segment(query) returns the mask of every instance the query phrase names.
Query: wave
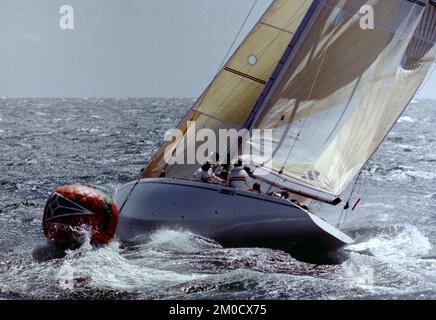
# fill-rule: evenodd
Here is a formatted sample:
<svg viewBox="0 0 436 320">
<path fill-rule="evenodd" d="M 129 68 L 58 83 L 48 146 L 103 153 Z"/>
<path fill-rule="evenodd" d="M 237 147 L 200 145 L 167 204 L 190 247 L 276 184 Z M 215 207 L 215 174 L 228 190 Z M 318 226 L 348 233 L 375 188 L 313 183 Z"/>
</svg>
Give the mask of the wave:
<svg viewBox="0 0 436 320">
<path fill-rule="evenodd" d="M 405 182 L 412 182 L 418 180 L 432 180 L 436 178 L 436 172 L 431 171 L 417 170 L 416 168 L 409 166 L 395 166 L 391 168 L 387 168 L 374 164 L 373 164 L 365 170 L 371 175 L 371 177 L 376 179 L 385 181 L 386 179 L 394 181 Z"/>
<path fill-rule="evenodd" d="M 431 258 L 433 248 L 429 239 L 418 227 L 411 225 L 398 225 L 387 228 L 375 228 L 367 230 L 359 230 L 363 233 L 359 242 L 348 247 L 349 249 L 358 252 L 368 250 L 372 255 L 351 254 L 350 260 L 342 265 L 345 278 L 349 281 L 351 286 L 358 286 L 366 289 L 365 298 L 378 299 L 409 296 L 409 298 L 418 297 L 423 289 L 436 288 L 436 260 Z"/>
<path fill-rule="evenodd" d="M 93 288 L 124 291 L 129 292 L 142 292 L 155 295 L 162 294 L 167 290 L 174 286 L 184 282 L 190 281 L 199 277 L 194 274 L 186 274 L 164 269 L 162 264 L 155 264 L 152 257 L 146 248 L 142 248 L 135 254 L 125 254 L 127 250 L 122 248 L 119 242 L 115 241 L 109 245 L 95 250 L 88 242 L 79 249 L 72 251 L 68 251 L 61 268 L 65 268 L 76 277 L 88 279 L 87 283 Z M 61 281 L 66 276 L 59 272 L 58 280 Z"/>
<path fill-rule="evenodd" d="M 162 229 L 149 235 L 137 236 L 133 241 L 139 243 L 143 242 L 142 249 L 173 251 L 188 253 L 202 251 L 210 249 L 218 249 L 223 247 L 212 240 L 195 234 L 189 231 L 168 229 Z"/>
<path fill-rule="evenodd" d="M 308 299 L 346 299 L 350 296 L 357 297 L 378 296 L 382 294 L 401 296 L 410 288 L 409 294 L 423 288 L 422 280 L 415 275 L 428 275 L 427 287 L 432 285 L 436 264 L 429 240 L 416 226 L 394 226 L 384 228 L 371 228 L 356 230 L 359 235 L 357 243 L 349 247 L 354 250 L 370 249 L 374 256 L 351 254 L 349 262 L 338 266 L 316 266 L 297 261 L 288 254 L 281 251 L 258 248 L 224 248 L 212 240 L 181 230 L 162 229 L 148 236 L 137 237 L 131 244 L 115 241 L 104 247 L 96 248 L 90 245 L 88 234 L 84 233 L 84 244 L 78 250 L 67 250 L 60 256 L 42 259 L 29 259 L 24 251 L 19 260 L 12 261 L 7 273 L 0 273 L 0 296 L 26 298 L 74 299 L 83 297 L 97 299 L 169 299 L 173 298 L 262 299 L 287 299 L 291 298 Z M 375 272 L 375 285 L 368 284 L 368 273 Z M 418 273 L 411 268 L 420 268 Z"/>
<path fill-rule="evenodd" d="M 391 257 L 397 259 L 400 257 L 421 257 L 429 253 L 432 248 L 430 241 L 416 226 L 408 225 L 404 226 L 399 225 L 388 228 L 377 228 L 365 230 L 366 236 L 370 235 L 368 240 L 349 246 L 349 249 L 359 251 L 368 249 L 377 257 L 385 259 Z"/>
<path fill-rule="evenodd" d="M 398 123 L 415 123 L 416 121 L 417 120 L 409 116 L 404 116 L 402 117 L 398 120 Z"/>
</svg>

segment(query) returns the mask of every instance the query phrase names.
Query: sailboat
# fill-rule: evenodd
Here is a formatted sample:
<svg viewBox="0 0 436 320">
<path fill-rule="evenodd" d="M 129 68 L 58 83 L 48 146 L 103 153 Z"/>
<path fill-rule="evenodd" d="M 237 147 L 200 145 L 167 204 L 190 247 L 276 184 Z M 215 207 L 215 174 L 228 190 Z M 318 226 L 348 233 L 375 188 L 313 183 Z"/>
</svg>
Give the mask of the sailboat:
<svg viewBox="0 0 436 320">
<path fill-rule="evenodd" d="M 181 136 L 164 144 L 141 174 L 140 178 L 117 189 L 113 197 L 121 212 L 117 234 L 123 240 L 164 227 L 186 229 L 217 241 L 225 246 L 240 247 L 265 247 L 281 249 L 291 252 L 329 252 L 338 250 L 353 242 L 352 238 L 316 215 L 302 205 L 314 202 L 343 207 L 341 197 L 389 133 L 425 79 L 436 57 L 436 3 L 431 0 L 274 0 L 254 27 L 180 123 Z M 197 130 L 208 128 L 217 134 L 220 129 L 272 130 L 272 157 L 267 161 L 250 157 L 246 163 L 265 193 L 259 194 L 225 186 L 192 181 L 193 173 L 203 164 L 169 164 L 165 159 L 168 154 L 186 154 L 190 144 L 197 148 L 199 142 L 189 136 L 189 125 L 194 121 Z M 297 202 L 292 202 L 264 194 L 268 191 L 287 190 Z M 374 13 L 374 26 L 362 27 L 365 9 Z M 266 141 L 253 139 L 246 142 L 251 148 L 264 149 Z M 243 154 L 223 154 L 223 158 L 248 158 Z M 238 153 L 245 149 L 238 145 Z"/>
</svg>

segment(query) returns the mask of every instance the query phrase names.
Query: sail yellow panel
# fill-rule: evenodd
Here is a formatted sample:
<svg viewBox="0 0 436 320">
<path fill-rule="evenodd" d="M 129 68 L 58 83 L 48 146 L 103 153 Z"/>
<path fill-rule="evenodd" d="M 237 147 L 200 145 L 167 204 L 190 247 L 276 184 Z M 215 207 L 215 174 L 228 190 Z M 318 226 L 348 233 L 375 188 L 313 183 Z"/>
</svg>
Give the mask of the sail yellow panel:
<svg viewBox="0 0 436 320">
<path fill-rule="evenodd" d="M 301 40 L 301 45 L 280 76 L 275 87 L 254 126 L 261 129 L 273 129 L 273 158 L 268 162 L 257 163 L 266 169 L 277 173 L 286 180 L 333 195 L 340 195 L 379 146 L 409 102 L 424 79 L 435 57 L 434 42 L 434 33 L 436 26 L 434 19 L 434 6 L 403 0 L 327 0 L 322 2 L 316 18 L 310 26 L 305 38 Z M 375 26 L 373 30 L 362 29 L 360 7 L 371 4 L 375 13 Z"/>
<path fill-rule="evenodd" d="M 306 14 L 312 2 L 307 0 L 275 0 L 250 33 L 193 107 L 179 126 L 182 131 L 186 131 L 187 121 L 196 121 L 196 129 L 207 128 L 217 131 L 221 128 L 241 128 L 270 77 L 301 22 Z M 181 144 L 179 139 L 164 145 L 151 162 L 144 173 L 144 177 L 158 177 L 163 170 L 168 177 L 191 178 L 193 172 L 199 164 L 191 165 L 167 165 L 164 156 L 165 152 L 170 154 L 175 153 L 177 148 L 184 148 L 186 153 L 187 143 Z"/>
</svg>

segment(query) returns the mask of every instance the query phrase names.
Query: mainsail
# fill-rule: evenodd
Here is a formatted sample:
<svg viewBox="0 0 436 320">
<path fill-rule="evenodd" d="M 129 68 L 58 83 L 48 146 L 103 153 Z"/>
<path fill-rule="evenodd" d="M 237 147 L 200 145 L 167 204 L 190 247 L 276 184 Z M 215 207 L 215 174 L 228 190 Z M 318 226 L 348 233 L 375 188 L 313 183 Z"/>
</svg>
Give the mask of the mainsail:
<svg viewBox="0 0 436 320">
<path fill-rule="evenodd" d="M 247 37 L 193 107 L 179 126 L 185 136 L 164 145 L 145 170 L 144 177 L 158 177 L 164 170 L 167 177 L 190 178 L 198 165 L 168 165 L 164 159 L 165 152 L 175 154 L 181 147 L 185 152 L 188 144 L 197 144 L 187 134 L 187 121 L 194 121 L 197 129 L 208 128 L 214 131 L 232 128 L 273 129 L 273 153 L 270 159 L 251 159 L 257 174 L 264 174 L 267 181 L 283 187 L 294 185 L 333 196 L 341 194 L 383 141 L 425 78 L 435 58 L 436 22 L 434 1 L 399 0 L 275 0 Z M 368 6 L 374 10 L 374 28 L 362 28 L 363 8 Z M 250 140 L 249 147 L 262 150 L 264 141 Z"/>
<path fill-rule="evenodd" d="M 380 145 L 408 104 L 425 78 L 435 58 L 435 2 L 399 0 L 327 0 L 319 2 L 316 15 L 312 19 L 304 36 L 299 39 L 284 68 L 265 98 L 254 121 L 249 125 L 253 128 L 273 128 L 273 159 L 253 160 L 258 167 L 257 173 L 268 172 L 267 181 L 284 186 L 292 184 L 306 187 L 334 197 L 341 194 Z M 373 29 L 361 28 L 361 8 L 369 4 L 375 13 L 375 24 Z M 251 141 L 252 147 L 262 149 L 262 141 Z"/>
<path fill-rule="evenodd" d="M 185 133 L 183 137 L 174 140 L 170 143 L 166 143 L 157 154 L 144 172 L 144 177 L 158 177 L 164 169 L 166 177 L 192 178 L 192 173 L 202 164 L 186 165 L 177 164 L 169 166 L 165 160 L 165 152 L 174 154 L 179 151 L 184 155 L 189 144 L 194 145 L 192 149 L 196 148 L 196 143 L 187 133 L 187 121 L 195 122 L 196 129 L 208 128 L 216 132 L 220 129 L 241 129 L 255 103 L 285 51 L 312 3 L 312 0 L 275 0 L 251 31 L 247 37 L 215 78 L 178 127 L 181 131 Z M 179 142 L 183 140 L 183 145 Z"/>
</svg>

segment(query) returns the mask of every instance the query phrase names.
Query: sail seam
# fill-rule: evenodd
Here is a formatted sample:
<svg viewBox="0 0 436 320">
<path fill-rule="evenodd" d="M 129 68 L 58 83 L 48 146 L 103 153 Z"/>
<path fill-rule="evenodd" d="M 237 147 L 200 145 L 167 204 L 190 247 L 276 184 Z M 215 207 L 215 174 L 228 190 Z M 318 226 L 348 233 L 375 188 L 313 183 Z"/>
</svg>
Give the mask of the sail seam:
<svg viewBox="0 0 436 320">
<path fill-rule="evenodd" d="M 216 121 L 230 126 L 239 129 L 241 128 L 238 127 L 233 123 L 227 121 L 221 120 L 217 118 L 216 117 L 204 112 L 198 110 L 194 112 L 203 115 Z"/>
<path fill-rule="evenodd" d="M 235 74 L 248 79 L 259 83 L 263 85 L 266 85 L 266 81 L 255 77 L 237 70 L 233 69 L 229 67 L 225 67 L 224 70 Z"/>
<path fill-rule="evenodd" d="M 265 22 L 260 22 L 260 24 L 267 26 L 272 28 L 289 34 L 294 35 L 295 33 L 285 29 Z"/>
</svg>

